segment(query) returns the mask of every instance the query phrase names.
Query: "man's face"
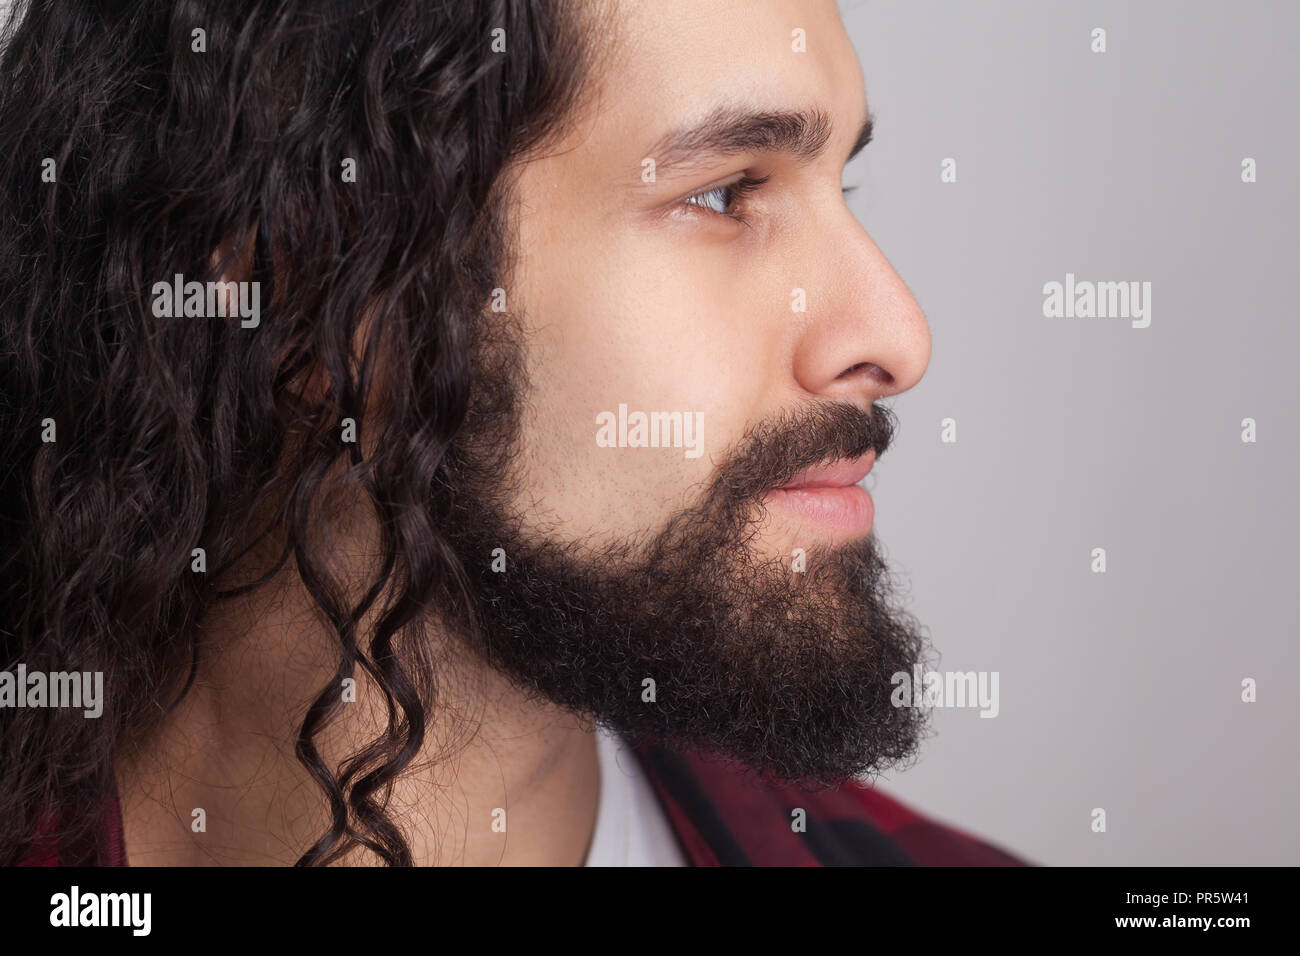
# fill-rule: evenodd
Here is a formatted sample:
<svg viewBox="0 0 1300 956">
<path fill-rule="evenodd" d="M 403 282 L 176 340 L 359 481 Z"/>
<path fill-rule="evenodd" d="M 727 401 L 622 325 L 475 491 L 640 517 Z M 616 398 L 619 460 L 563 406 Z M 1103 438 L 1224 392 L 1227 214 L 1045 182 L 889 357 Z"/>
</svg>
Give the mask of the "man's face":
<svg viewBox="0 0 1300 956">
<path fill-rule="evenodd" d="M 520 269 L 509 301 L 530 319 L 529 370 L 534 392 L 525 427 L 531 480 L 525 503 L 542 525 L 569 536 L 611 540 L 655 526 L 686 505 L 747 427 L 813 402 L 838 401 L 861 405 L 908 389 L 921 378 L 929 358 L 929 332 L 917 302 L 848 208 L 841 192 L 843 167 L 868 113 L 861 68 L 832 1 L 668 0 L 617 4 L 619 32 L 596 107 L 572 136 L 521 172 L 517 223 Z M 655 147 L 668 134 L 702 120 L 722 105 L 745 111 L 823 111 L 833 126 L 821 156 L 803 163 L 787 152 L 696 155 L 669 169 Z M 600 447 L 596 417 L 623 404 L 631 412 L 691 412 L 703 423 L 702 455 L 689 458 L 682 449 Z M 846 536 L 779 506 L 752 546 L 774 556 Z M 745 175 L 769 180 L 746 198 L 714 190 L 688 206 L 683 198 Z M 728 199 L 747 225 L 716 212 Z M 793 52 L 795 29 L 804 31 L 807 52 Z M 645 160 L 654 160 L 654 182 L 644 182 Z"/>
<path fill-rule="evenodd" d="M 527 686 L 630 733 L 649 731 L 716 748 L 786 775 L 833 777 L 906 755 L 920 727 L 915 714 L 889 713 L 890 674 L 914 664 L 922 647 L 914 626 L 890 605 L 885 571 L 871 536 L 871 499 L 853 485 L 889 442 L 890 419 L 874 402 L 915 385 L 929 361 L 929 329 L 912 295 L 844 203 L 841 174 L 868 117 L 862 74 L 833 2 L 661 0 L 653 4 L 617 3 L 617 35 L 595 38 L 613 45 L 595 102 L 564 141 L 519 168 L 511 223 L 516 263 L 507 292 L 522 373 L 494 385 L 519 390 L 510 428 L 471 415 L 477 457 L 484 468 L 458 492 L 464 520 L 449 531 L 474 575 L 474 610 L 488 630 L 487 658 Z M 680 134 L 709 118 L 748 122 L 747 136 L 723 149 Z M 487 568 L 496 547 L 505 560 Z"/>
</svg>

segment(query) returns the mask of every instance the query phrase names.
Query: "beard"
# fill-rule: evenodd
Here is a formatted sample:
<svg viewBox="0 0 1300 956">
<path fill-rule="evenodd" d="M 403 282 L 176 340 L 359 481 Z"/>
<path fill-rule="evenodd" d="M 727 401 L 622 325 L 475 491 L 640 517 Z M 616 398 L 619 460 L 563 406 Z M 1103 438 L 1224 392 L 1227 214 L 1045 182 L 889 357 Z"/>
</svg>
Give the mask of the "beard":
<svg viewBox="0 0 1300 956">
<path fill-rule="evenodd" d="M 751 544 L 767 516 L 763 496 L 811 466 L 886 450 L 895 425 L 888 409 L 839 403 L 813 404 L 755 425 L 730 450 L 699 500 L 641 536 L 596 546 L 531 530 L 512 502 L 519 483 L 509 478 L 521 457 L 522 339 L 517 330 L 477 349 L 475 396 L 457 442 L 449 450 L 438 524 L 465 573 L 444 598 L 451 632 L 483 662 L 503 673 L 529 697 L 537 695 L 638 742 L 661 741 L 727 758 L 760 775 L 821 786 L 881 770 L 914 756 L 925 731 L 926 713 L 891 703 L 895 673 L 912 674 L 927 651 L 920 628 L 896 601 L 889 571 L 872 534 L 846 544 L 809 546 L 802 561 L 795 555 L 762 555 Z"/>
</svg>

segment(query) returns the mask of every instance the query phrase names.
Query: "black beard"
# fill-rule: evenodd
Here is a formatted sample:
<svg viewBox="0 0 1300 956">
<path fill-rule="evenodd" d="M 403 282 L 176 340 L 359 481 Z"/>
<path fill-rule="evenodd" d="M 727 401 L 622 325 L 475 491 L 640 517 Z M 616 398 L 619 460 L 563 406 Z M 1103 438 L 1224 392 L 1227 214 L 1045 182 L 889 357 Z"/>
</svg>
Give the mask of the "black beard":
<svg viewBox="0 0 1300 956">
<path fill-rule="evenodd" d="M 506 503 L 519 443 L 519 363 L 514 359 L 480 371 L 480 396 L 462 433 L 472 437 L 453 448 L 439 525 L 466 570 L 464 588 L 447 595 L 448 622 L 470 648 L 529 694 L 537 694 L 636 740 L 662 740 L 723 755 L 763 775 L 823 785 L 890 767 L 914 755 L 925 732 L 925 711 L 891 704 L 894 673 L 912 673 L 927 650 L 919 625 L 894 602 L 892 581 L 872 535 L 843 546 L 808 546 L 805 571 L 793 570 L 793 556 L 761 557 L 748 543 L 765 514 L 761 496 L 809 466 L 886 450 L 894 425 L 888 409 L 874 405 L 870 413 L 850 404 L 816 404 L 753 428 L 726 459 L 701 502 L 674 517 L 651 537 L 599 547 L 536 537 Z"/>
</svg>

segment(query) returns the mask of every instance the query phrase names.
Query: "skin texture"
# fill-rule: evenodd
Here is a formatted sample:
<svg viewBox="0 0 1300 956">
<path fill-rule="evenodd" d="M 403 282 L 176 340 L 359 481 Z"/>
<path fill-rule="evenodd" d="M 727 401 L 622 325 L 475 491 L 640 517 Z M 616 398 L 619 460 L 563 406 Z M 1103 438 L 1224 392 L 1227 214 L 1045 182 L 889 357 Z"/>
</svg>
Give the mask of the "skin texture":
<svg viewBox="0 0 1300 956">
<path fill-rule="evenodd" d="M 863 408 L 916 385 L 929 362 L 930 340 L 924 317 L 905 285 L 847 207 L 841 193 L 844 162 L 867 112 L 861 69 L 831 0 L 660 0 L 654 4 L 616 3 L 615 75 L 603 78 L 594 103 L 562 141 L 516 170 L 515 246 L 519 256 L 509 284 L 510 309 L 525 317 L 528 385 L 512 511 L 528 517 L 524 532 L 538 539 L 601 545 L 647 535 L 697 498 L 724 454 L 752 425 L 816 403 L 839 402 Z M 331 672 L 331 657 L 300 592 L 288 578 L 203 622 L 215 645 L 185 703 L 156 736 L 123 755 L 118 768 L 129 857 L 136 864 L 290 864 L 327 819 L 314 787 L 291 750 L 302 707 Z M 592 728 L 553 703 L 527 695 L 471 655 L 462 655 L 436 714 L 426 760 L 396 786 L 392 805 L 409 816 L 414 859 L 421 865 L 581 864 L 595 823 L 599 777 Z M 659 138 L 724 103 L 764 109 L 822 109 L 834 124 L 826 151 L 810 164 L 776 152 L 720 156 L 643 181 L 643 165 Z M 596 416 L 624 404 L 633 410 L 703 413 L 705 451 L 695 459 L 674 448 L 601 448 L 596 443 Z M 781 508 L 771 506 L 749 544 L 758 560 L 842 542 L 836 532 Z M 325 758 L 339 760 L 383 725 L 361 675 L 356 706 L 331 728 Z M 742 173 L 771 178 L 742 204 L 748 226 L 681 200 Z M 340 558 L 363 564 L 372 552 L 373 532 L 357 514 Z M 806 30 L 808 53 L 791 52 L 793 28 Z M 206 810 L 207 833 L 191 833 L 192 809 Z M 507 833 L 491 832 L 494 809 L 508 810 Z M 790 310 L 796 286 L 808 296 L 805 313 Z"/>
</svg>

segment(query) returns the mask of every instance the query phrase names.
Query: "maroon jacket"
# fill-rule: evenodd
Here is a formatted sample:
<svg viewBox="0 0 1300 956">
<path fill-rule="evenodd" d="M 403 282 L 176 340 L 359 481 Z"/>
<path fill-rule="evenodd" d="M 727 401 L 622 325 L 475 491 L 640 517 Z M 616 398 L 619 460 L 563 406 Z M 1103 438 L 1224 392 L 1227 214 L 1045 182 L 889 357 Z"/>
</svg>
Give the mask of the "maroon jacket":
<svg viewBox="0 0 1300 956">
<path fill-rule="evenodd" d="M 1029 864 L 997 847 L 954 828 L 927 819 L 868 785 L 849 780 L 832 789 L 810 792 L 793 785 L 764 784 L 716 759 L 660 744 L 643 744 L 636 749 L 690 864 L 697 866 L 896 866 L 1021 866 Z M 39 844 L 23 865 L 127 866 L 118 797 L 114 794 L 105 800 L 97 838 L 76 846 L 59 841 L 56 826 L 48 817 Z M 795 809 L 805 810 L 801 833 L 793 826 Z"/>
</svg>

